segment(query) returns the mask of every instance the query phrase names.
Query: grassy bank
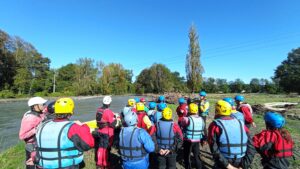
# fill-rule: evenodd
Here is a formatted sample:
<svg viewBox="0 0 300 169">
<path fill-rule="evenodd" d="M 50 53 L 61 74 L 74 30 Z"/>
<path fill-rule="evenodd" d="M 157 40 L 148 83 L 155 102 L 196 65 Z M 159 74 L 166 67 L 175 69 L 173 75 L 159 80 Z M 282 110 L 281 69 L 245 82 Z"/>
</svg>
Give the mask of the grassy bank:
<svg viewBox="0 0 300 169">
<path fill-rule="evenodd" d="M 25 159 L 24 144 L 20 143 L 15 146 L 11 148 L 0 154 L 0 169 L 19 169 L 24 168 L 24 157 Z M 256 94 L 245 95 L 247 101 L 251 104 L 260 104 L 270 102 L 284 101 L 293 102 L 299 102 L 300 101 L 299 97 L 292 97 L 285 95 L 278 95 Z M 291 160 L 291 168 L 300 168 L 300 154 L 299 156 L 300 148 L 300 121 L 294 120 L 290 120 L 288 119 L 286 123 L 286 128 L 290 131 L 295 142 L 295 147 L 294 151 L 296 156 L 296 160 Z M 210 118 L 207 122 L 211 121 L 214 114 L 214 105 L 217 100 L 221 99 L 226 96 L 234 97 L 234 94 L 224 95 L 226 94 L 210 94 L 208 97 L 211 105 L 210 114 Z M 95 151 L 91 150 L 87 152 L 86 151 L 85 155 L 86 169 L 94 169 L 95 167 L 94 156 L 94 152 Z M 254 120 L 258 126 L 252 132 L 257 133 L 265 128 L 263 117 L 260 115 L 254 115 Z M 253 163 L 252 168 L 262 168 L 260 164 L 260 157 L 257 155 Z M 119 167 L 118 161 L 115 155 L 111 163 Z M 169 105 L 174 111 L 177 105 Z M 294 108 L 299 110 L 299 105 Z"/>
</svg>

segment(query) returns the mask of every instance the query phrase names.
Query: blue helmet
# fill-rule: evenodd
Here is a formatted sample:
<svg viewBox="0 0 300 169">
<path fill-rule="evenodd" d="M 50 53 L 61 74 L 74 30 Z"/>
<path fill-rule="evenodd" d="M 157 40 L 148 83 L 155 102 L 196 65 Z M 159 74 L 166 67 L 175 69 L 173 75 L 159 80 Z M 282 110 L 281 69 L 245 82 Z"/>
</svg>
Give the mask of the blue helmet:
<svg viewBox="0 0 300 169">
<path fill-rule="evenodd" d="M 245 96 L 240 95 L 236 95 L 234 99 L 237 101 L 239 101 L 243 102 L 245 100 L 244 97 Z"/>
<path fill-rule="evenodd" d="M 233 99 L 229 97 L 226 97 L 222 99 L 227 102 L 232 106 L 234 106 L 234 100 Z"/>
<path fill-rule="evenodd" d="M 284 117 L 280 114 L 275 112 L 266 112 L 264 118 L 265 121 L 267 125 L 271 126 L 269 127 L 277 128 L 281 128 L 285 125 L 285 121 Z"/>
<path fill-rule="evenodd" d="M 184 104 L 185 103 L 185 99 L 182 97 L 181 96 L 178 100 L 179 105 L 180 104 Z"/>
<path fill-rule="evenodd" d="M 162 111 L 168 106 L 164 103 L 159 103 L 157 106 L 158 111 Z"/>
<path fill-rule="evenodd" d="M 204 91 L 202 91 L 198 94 L 201 96 L 205 96 L 204 97 L 208 94 Z"/>
<path fill-rule="evenodd" d="M 156 105 L 156 103 L 154 102 L 150 102 L 149 105 L 149 109 L 155 109 Z"/>
<path fill-rule="evenodd" d="M 134 98 L 134 99 L 136 103 L 140 102 L 140 99 L 137 97 Z"/>
<path fill-rule="evenodd" d="M 158 98 L 158 102 L 165 102 L 165 97 L 162 95 L 161 94 Z"/>
<path fill-rule="evenodd" d="M 137 115 L 136 113 L 130 110 L 131 111 L 127 111 L 129 112 L 125 115 L 124 119 L 127 126 L 132 126 L 136 124 L 137 124 L 138 120 Z"/>
</svg>

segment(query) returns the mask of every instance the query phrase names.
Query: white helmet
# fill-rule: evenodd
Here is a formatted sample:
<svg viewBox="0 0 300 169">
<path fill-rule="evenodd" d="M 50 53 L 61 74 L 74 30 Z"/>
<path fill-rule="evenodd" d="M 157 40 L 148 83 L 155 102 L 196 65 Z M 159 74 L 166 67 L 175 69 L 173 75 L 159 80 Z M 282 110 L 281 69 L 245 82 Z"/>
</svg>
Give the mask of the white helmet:
<svg viewBox="0 0 300 169">
<path fill-rule="evenodd" d="M 103 99 L 103 104 L 108 105 L 112 102 L 112 100 L 111 96 L 105 96 Z"/>
<path fill-rule="evenodd" d="M 41 97 L 32 97 L 34 98 L 30 98 L 28 101 L 28 106 L 30 107 L 34 105 L 38 105 L 41 104 L 42 105 L 48 101 L 46 100 Z"/>
</svg>

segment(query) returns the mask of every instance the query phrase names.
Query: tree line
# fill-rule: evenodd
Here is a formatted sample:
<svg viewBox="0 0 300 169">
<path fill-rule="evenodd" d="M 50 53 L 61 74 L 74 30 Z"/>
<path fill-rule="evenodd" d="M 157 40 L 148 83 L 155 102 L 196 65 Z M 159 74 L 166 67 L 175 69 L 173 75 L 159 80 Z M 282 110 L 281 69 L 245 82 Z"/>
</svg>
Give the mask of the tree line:
<svg viewBox="0 0 300 169">
<path fill-rule="evenodd" d="M 90 58 L 80 58 L 74 63 L 70 63 L 57 69 L 50 69 L 51 60 L 47 57 L 43 56 L 33 45 L 17 36 L 11 36 L 0 29 L 0 98 L 10 98 L 36 95 L 45 96 L 56 96 L 69 95 L 67 96 L 106 94 L 149 93 L 180 92 L 197 92 L 201 90 L 214 93 L 229 93 L 246 92 L 261 93 L 300 92 L 299 88 L 300 84 L 300 48 L 293 50 L 288 54 L 288 58 L 279 65 L 275 71 L 273 80 L 253 78 L 248 85 L 240 79 L 228 82 L 226 79 L 204 78 L 202 76 L 204 69 L 201 64 L 200 59 L 201 53 L 196 28 L 192 25 L 189 32 L 190 43 L 188 52 L 186 56 L 186 77 L 181 76 L 177 71 L 172 72 L 166 65 L 159 63 L 154 63 L 151 67 L 143 69 L 133 82 L 133 73 L 131 69 L 126 69 L 119 63 L 112 63 L 106 64 L 101 61 L 96 61 Z"/>
</svg>

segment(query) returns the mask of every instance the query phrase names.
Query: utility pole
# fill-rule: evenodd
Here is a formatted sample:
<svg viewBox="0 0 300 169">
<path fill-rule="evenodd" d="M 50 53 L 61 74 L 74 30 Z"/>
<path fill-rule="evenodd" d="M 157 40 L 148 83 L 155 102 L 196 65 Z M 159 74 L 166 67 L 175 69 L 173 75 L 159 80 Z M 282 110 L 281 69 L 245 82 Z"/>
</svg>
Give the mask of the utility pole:
<svg viewBox="0 0 300 169">
<path fill-rule="evenodd" d="M 53 82 L 53 93 L 55 93 L 56 87 L 56 70 L 54 69 Z"/>
</svg>

